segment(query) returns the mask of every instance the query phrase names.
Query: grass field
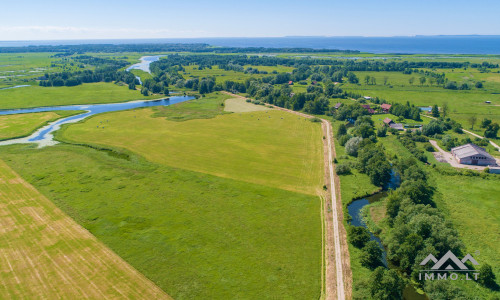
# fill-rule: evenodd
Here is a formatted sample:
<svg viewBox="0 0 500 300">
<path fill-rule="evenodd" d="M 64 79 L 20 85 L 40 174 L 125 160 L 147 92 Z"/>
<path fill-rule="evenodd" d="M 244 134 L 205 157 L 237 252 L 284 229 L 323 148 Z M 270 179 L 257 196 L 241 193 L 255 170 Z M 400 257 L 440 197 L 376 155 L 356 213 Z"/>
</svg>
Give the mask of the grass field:
<svg viewBox="0 0 500 300">
<path fill-rule="evenodd" d="M 127 86 L 122 86 L 111 83 L 95 83 L 85 84 L 73 87 L 44 87 L 36 86 L 14 89 L 0 90 L 0 109 L 27 108 L 31 107 L 82 104 L 108 103 L 142 99 L 153 99 L 158 96 L 152 96 L 146 97 L 141 95 L 139 91 L 135 91 L 129 90 Z"/>
<path fill-rule="evenodd" d="M 317 197 L 215 176 L 152 164 L 132 155 L 130 160 L 122 159 L 84 147 L 58 145 L 41 149 L 24 146 L 0 147 L 1 156 L 61 208 L 119 255 L 176 299 L 268 299 L 287 298 L 318 299 L 321 291 L 321 234 L 320 201 Z"/>
<path fill-rule="evenodd" d="M 246 100 L 241 98 L 230 98 L 232 99 L 228 99 L 223 103 L 225 104 L 224 109 L 224 111 L 240 113 L 244 112 L 263 111 L 271 109 L 266 107 L 262 105 L 258 105 L 246 102 Z"/>
<path fill-rule="evenodd" d="M 38 113 L 22 114 L 8 115 L 0 116 L 0 140 L 2 140 L 14 138 L 27 136 L 37 129 L 52 121 L 68 116 L 78 113 L 78 111 L 56 111 L 54 112 L 42 112 Z"/>
<path fill-rule="evenodd" d="M 356 72 L 362 84 L 357 85 L 349 84 L 343 84 L 342 88 L 363 95 L 382 98 L 390 102 L 403 103 L 409 102 L 417 106 L 430 106 L 436 104 L 441 107 L 446 103 L 449 105 L 449 116 L 462 124 L 465 128 L 469 128 L 469 118 L 475 115 L 479 121 L 485 118 L 491 119 L 495 122 L 500 122 L 500 99 L 497 94 L 500 93 L 500 74 L 494 73 L 481 73 L 473 70 L 465 72 L 458 71 L 454 72 L 447 70 L 446 76 L 451 80 L 456 80 L 459 84 L 462 82 L 474 82 L 479 80 L 484 81 L 484 89 L 478 89 L 474 88 L 465 91 L 445 89 L 437 86 L 431 86 L 427 83 L 422 86 L 418 83 L 419 75 L 417 74 L 410 75 L 394 72 Z M 364 76 L 368 75 L 377 78 L 377 85 L 368 85 L 364 84 Z M 412 77 L 416 78 L 414 84 L 409 84 L 408 79 Z M 483 134 L 476 123 L 475 132 L 479 134 Z M 383 77 L 388 77 L 388 85 L 383 85 Z M 486 104 L 485 101 L 491 101 L 491 104 Z"/>
<path fill-rule="evenodd" d="M 15 173 L 2 161 L 0 161 L 0 212 L 0 279 L 1 283 L 0 298 L 5 299 L 63 298 L 70 299 L 124 298 L 137 299 L 164 299 L 169 298 L 165 293 L 106 247 L 92 235 L 77 224 L 34 188 Z"/>
<path fill-rule="evenodd" d="M 196 119 L 208 119 L 213 118 L 218 115 L 226 113 L 224 103 L 231 96 L 217 92 L 216 92 L 198 99 L 194 99 L 179 105 L 165 106 L 160 106 L 152 108 L 153 112 L 154 112 L 153 117 L 165 118 L 171 121 L 184 121 Z"/>
<path fill-rule="evenodd" d="M 174 122 L 152 117 L 153 111 L 148 109 L 99 115 L 89 119 L 82 123 L 73 125 L 64 131 L 63 138 L 77 143 L 89 143 L 124 148 L 139 154 L 151 161 L 175 167 L 289 190 L 315 195 L 323 184 L 322 172 L 317 170 L 323 170 L 321 139 L 322 135 L 320 125 L 282 111 L 266 111 L 218 115 L 212 119 L 199 119 L 182 122 Z M 104 120 L 108 124 L 105 129 L 97 129 L 95 125 Z M 180 107 L 194 105 L 189 103 L 176 106 L 168 106 L 167 111 L 172 107 L 173 111 Z"/>
</svg>

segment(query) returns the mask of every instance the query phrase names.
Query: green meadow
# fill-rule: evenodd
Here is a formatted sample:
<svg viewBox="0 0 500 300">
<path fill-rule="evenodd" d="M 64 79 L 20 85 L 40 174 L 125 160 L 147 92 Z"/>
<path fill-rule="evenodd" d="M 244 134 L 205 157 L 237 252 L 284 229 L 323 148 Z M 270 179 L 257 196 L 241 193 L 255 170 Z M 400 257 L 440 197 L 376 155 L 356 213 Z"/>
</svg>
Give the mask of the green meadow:
<svg viewBox="0 0 500 300">
<path fill-rule="evenodd" d="M 135 91 L 129 90 L 127 86 L 118 85 L 113 83 L 108 83 L 100 82 L 98 83 L 90 83 L 72 87 L 46 87 L 34 86 L 14 89 L 0 90 L 0 109 L 28 108 L 32 107 L 49 106 L 69 105 L 76 104 L 87 104 L 106 103 L 121 102 L 142 99 L 154 99 L 159 97 L 154 95 L 146 97 L 141 95 L 139 91 Z"/>
<path fill-rule="evenodd" d="M 469 117 L 474 116 L 479 120 L 486 118 L 491 119 L 495 122 L 500 122 L 500 104 L 498 96 L 500 92 L 500 74 L 496 73 L 480 73 L 475 71 L 463 72 L 452 72 L 448 69 L 446 76 L 450 81 L 467 82 L 484 81 L 484 88 L 478 89 L 473 87 L 471 90 L 451 90 L 426 83 L 420 86 L 419 79 L 421 75 L 417 74 L 408 75 L 397 72 L 356 72 L 361 84 L 356 85 L 347 83 L 342 85 L 343 89 L 361 94 L 360 95 L 383 98 L 389 102 L 402 103 L 408 102 L 417 106 L 430 106 L 436 104 L 441 107 L 446 103 L 449 107 L 449 116 L 462 124 L 464 128 L 470 128 Z M 364 84 L 364 78 L 366 75 L 376 78 L 376 85 Z M 475 132 L 479 134 L 483 133 L 476 122 Z M 412 76 L 415 80 L 412 85 L 408 81 Z M 384 77 L 387 77 L 387 86 L 383 84 Z M 484 103 L 491 100 L 491 104 Z"/>
<path fill-rule="evenodd" d="M 81 123 L 69 126 L 60 135 L 62 139 L 77 143 L 86 143 L 123 148 L 139 154 L 151 161 L 170 166 L 253 183 L 316 195 L 323 185 L 323 161 L 321 140 L 322 134 L 320 125 L 292 114 L 276 110 L 218 115 L 211 119 L 198 119 L 182 122 L 169 121 L 159 117 L 162 109 L 142 109 L 97 115 Z M 172 113 L 179 107 L 189 109 L 195 104 L 190 102 L 172 106 Z M 198 101 L 215 102 L 219 101 L 216 97 L 212 99 L 208 97 Z"/>
<path fill-rule="evenodd" d="M 0 116 L 0 140 L 9 139 L 27 136 L 37 129 L 51 122 L 61 118 L 79 113 L 79 111 L 56 111 L 52 112 L 42 112 L 38 113 L 22 114 L 8 115 Z"/>
<path fill-rule="evenodd" d="M 109 155 L 109 151 L 100 151 L 81 146 L 61 145 L 40 149 L 19 145 L 0 148 L 0 154 L 5 161 L 66 213 L 175 299 L 273 299 L 282 298 L 318 299 L 321 292 L 321 225 L 319 197 L 241 181 L 151 163 L 130 153 L 126 156 Z"/>
</svg>

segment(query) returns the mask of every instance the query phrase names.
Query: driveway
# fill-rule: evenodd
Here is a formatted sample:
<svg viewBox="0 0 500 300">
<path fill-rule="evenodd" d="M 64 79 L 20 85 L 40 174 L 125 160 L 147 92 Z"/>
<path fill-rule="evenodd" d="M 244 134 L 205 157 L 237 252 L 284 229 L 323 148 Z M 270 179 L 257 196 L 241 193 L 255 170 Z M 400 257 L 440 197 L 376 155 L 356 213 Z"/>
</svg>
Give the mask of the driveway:
<svg viewBox="0 0 500 300">
<path fill-rule="evenodd" d="M 474 170 L 483 170 L 488 167 L 484 166 L 479 166 L 469 165 L 459 164 L 457 161 L 450 152 L 448 152 L 439 147 L 438 143 L 434 140 L 429 140 L 429 141 L 432 145 L 432 146 L 438 150 L 438 152 L 433 152 L 434 157 L 440 162 L 442 162 L 449 163 L 452 167 L 459 168 L 464 168 Z M 500 163 L 499 159 L 495 159 L 497 160 L 497 165 L 499 165 Z"/>
</svg>

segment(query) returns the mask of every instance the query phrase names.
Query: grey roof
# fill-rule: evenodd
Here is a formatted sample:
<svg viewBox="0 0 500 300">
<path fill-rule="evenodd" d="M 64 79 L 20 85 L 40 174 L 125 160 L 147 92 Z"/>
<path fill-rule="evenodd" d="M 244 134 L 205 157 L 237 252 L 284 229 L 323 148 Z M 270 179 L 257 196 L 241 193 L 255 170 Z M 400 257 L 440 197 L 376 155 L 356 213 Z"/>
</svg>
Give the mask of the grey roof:
<svg viewBox="0 0 500 300">
<path fill-rule="evenodd" d="M 398 130 L 404 130 L 404 127 L 402 123 L 392 123 L 391 122 L 390 127 Z"/>
<path fill-rule="evenodd" d="M 470 143 L 468 144 L 457 147 L 451 149 L 451 151 L 455 156 L 459 158 L 463 158 L 475 155 L 482 155 L 492 159 L 494 159 L 489 153 L 485 151 L 485 149 L 474 144 Z"/>
</svg>

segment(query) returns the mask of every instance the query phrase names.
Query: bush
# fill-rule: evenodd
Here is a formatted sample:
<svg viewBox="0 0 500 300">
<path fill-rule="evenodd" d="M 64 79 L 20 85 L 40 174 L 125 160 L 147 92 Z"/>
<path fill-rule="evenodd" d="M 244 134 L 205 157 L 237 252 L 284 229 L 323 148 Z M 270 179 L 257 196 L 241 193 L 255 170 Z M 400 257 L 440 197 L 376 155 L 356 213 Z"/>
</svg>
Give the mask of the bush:
<svg viewBox="0 0 500 300">
<path fill-rule="evenodd" d="M 382 250 L 380 248 L 377 242 L 372 240 L 366 243 L 362 250 L 363 251 L 363 255 L 361 258 L 361 264 L 366 267 L 372 269 L 373 269 L 381 265 Z"/>
<path fill-rule="evenodd" d="M 312 122 L 321 122 L 321 119 L 316 117 L 315 117 L 308 119 Z"/>
<path fill-rule="evenodd" d="M 359 148 L 359 145 L 363 139 L 360 137 L 351 137 L 353 138 L 349 139 L 345 145 L 346 153 L 349 155 L 353 156 L 357 156 Z"/>
<path fill-rule="evenodd" d="M 387 133 L 387 128 L 384 126 L 377 129 L 377 137 L 385 137 Z"/>
<path fill-rule="evenodd" d="M 495 281 L 495 275 L 492 270 L 492 267 L 488 264 L 486 263 L 481 266 L 480 270 L 480 274 L 478 280 L 481 285 L 492 288 L 496 286 L 497 285 Z"/>
<path fill-rule="evenodd" d="M 434 147 L 430 144 L 428 144 L 425 146 L 425 150 L 429 152 L 435 152 L 435 151 Z"/>
<path fill-rule="evenodd" d="M 345 146 L 345 145 L 347 142 L 351 137 L 350 135 L 344 135 L 339 138 L 339 143 L 341 146 Z"/>
<path fill-rule="evenodd" d="M 361 226 L 351 226 L 348 228 L 349 232 L 348 237 L 352 245 L 358 248 L 363 248 L 370 239 L 370 235 L 367 229 Z"/>
<path fill-rule="evenodd" d="M 339 175 L 344 175 L 349 174 L 351 173 L 351 169 L 349 165 L 347 164 L 338 164 L 336 167 L 336 173 Z"/>
</svg>

